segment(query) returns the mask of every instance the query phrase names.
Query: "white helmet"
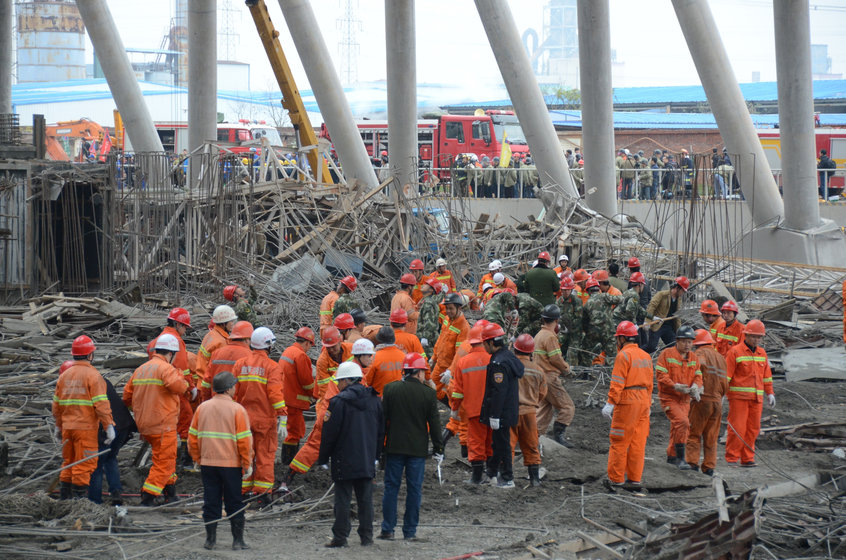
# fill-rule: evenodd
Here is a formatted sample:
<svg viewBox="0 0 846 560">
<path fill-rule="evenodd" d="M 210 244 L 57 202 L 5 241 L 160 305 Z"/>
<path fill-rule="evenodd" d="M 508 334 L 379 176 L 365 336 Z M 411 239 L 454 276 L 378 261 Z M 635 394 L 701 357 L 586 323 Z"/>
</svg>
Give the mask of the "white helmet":
<svg viewBox="0 0 846 560">
<path fill-rule="evenodd" d="M 360 338 L 354 342 L 353 346 L 351 351 L 352 355 L 362 355 L 367 354 L 371 355 L 375 354 L 374 345 L 369 339 L 365 338 Z"/>
<path fill-rule="evenodd" d="M 170 334 L 162 334 L 157 338 L 155 346 L 155 350 L 162 350 L 174 352 L 178 352 L 180 349 L 180 345 L 178 339 L 174 335 Z"/>
<path fill-rule="evenodd" d="M 224 324 L 237 319 L 237 316 L 235 312 L 230 306 L 226 305 L 218 305 L 214 310 L 212 316 L 212 320 L 215 324 L 220 325 Z"/>
<path fill-rule="evenodd" d="M 250 344 L 252 348 L 261 350 L 262 349 L 266 349 L 272 346 L 276 343 L 276 338 L 273 332 L 268 327 L 259 327 L 254 330 L 251 336 Z"/>
<path fill-rule="evenodd" d="M 489 289 L 493 288 L 493 285 L 487 282 L 483 284 L 482 288 L 482 292 L 484 292 L 488 290 Z"/>
<path fill-rule="evenodd" d="M 493 260 L 488 266 L 489 272 L 493 272 L 502 269 L 502 264 L 500 260 Z"/>
<path fill-rule="evenodd" d="M 569 258 L 568 255 L 564 254 L 560 254 L 558 258 L 558 262 L 561 262 L 562 260 L 567 261 L 569 262 Z"/>
<path fill-rule="evenodd" d="M 357 378 L 362 378 L 363 376 L 360 366 L 354 362 L 343 362 L 338 368 L 334 377 L 336 380 Z"/>
<path fill-rule="evenodd" d="M 437 268 L 438 267 L 441 266 L 445 266 L 447 265 L 447 261 L 445 259 L 441 258 L 440 258 L 438 259 L 437 259 L 435 264 Z"/>
<path fill-rule="evenodd" d="M 502 284 L 505 280 L 505 276 L 501 273 L 497 273 L 493 275 L 493 280 L 496 285 Z"/>
</svg>

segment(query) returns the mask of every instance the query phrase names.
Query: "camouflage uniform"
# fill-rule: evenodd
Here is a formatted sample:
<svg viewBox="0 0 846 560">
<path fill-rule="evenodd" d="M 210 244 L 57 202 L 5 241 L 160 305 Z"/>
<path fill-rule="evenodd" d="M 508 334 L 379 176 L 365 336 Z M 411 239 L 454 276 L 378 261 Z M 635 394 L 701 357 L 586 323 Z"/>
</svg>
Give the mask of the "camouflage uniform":
<svg viewBox="0 0 846 560">
<path fill-rule="evenodd" d="M 568 363 L 572 363 L 579 364 L 575 354 L 581 346 L 583 341 L 583 306 L 581 300 L 575 293 L 571 293 L 567 299 L 561 297 L 557 300 L 557 304 L 561 312 L 560 323 L 562 328 L 559 334 L 559 344 L 561 345 L 562 353 Z M 573 353 L 568 353 L 571 348 L 573 349 Z"/>
<path fill-rule="evenodd" d="M 645 318 L 646 310 L 640 305 L 640 295 L 633 289 L 628 289 L 622 295 L 625 302 L 613 309 L 613 318 L 615 325 L 622 321 L 630 321 L 636 324 L 642 323 Z"/>
<path fill-rule="evenodd" d="M 234 306 L 234 310 L 237 316 L 240 321 L 249 321 L 254 327 L 259 326 L 257 316 L 247 298 L 241 298 Z"/>
<path fill-rule="evenodd" d="M 439 305 L 444 300 L 444 295 L 441 292 L 425 297 L 420 301 L 419 308 L 419 314 L 417 328 L 417 335 L 421 340 L 426 339 L 429 345 L 423 345 L 427 355 L 431 356 L 435 343 L 439 337 L 441 326 L 439 319 L 440 310 Z"/>
<path fill-rule="evenodd" d="M 337 316 L 343 313 L 349 313 L 354 309 L 362 309 L 362 305 L 349 294 L 347 293 L 341 295 L 335 303 L 333 309 L 333 318 L 337 318 Z"/>
<path fill-rule="evenodd" d="M 585 329 L 583 350 L 592 353 L 591 359 L 604 351 L 606 364 L 613 364 L 616 353 L 616 343 L 614 337 L 616 325 L 612 316 L 612 305 L 621 306 L 624 302 L 623 296 L 613 296 L 606 293 L 594 293 L 584 305 L 584 321 Z"/>
<path fill-rule="evenodd" d="M 506 335 L 513 336 L 515 328 L 512 324 L 514 322 L 510 315 L 516 306 L 515 296 L 508 292 L 504 292 L 495 296 L 485 304 L 482 318 L 493 323 L 499 324 L 506 331 Z"/>
<path fill-rule="evenodd" d="M 519 320 L 515 336 L 526 333 L 535 336 L 541 328 L 543 324 L 541 313 L 544 307 L 535 299 L 528 294 L 523 292 L 517 294 L 517 299 L 519 316 Z"/>
</svg>

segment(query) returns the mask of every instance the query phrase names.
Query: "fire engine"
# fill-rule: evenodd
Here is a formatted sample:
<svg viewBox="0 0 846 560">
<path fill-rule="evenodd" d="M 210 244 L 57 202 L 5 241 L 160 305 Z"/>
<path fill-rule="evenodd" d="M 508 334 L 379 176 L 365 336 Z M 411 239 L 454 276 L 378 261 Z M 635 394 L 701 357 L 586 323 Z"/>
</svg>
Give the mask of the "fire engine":
<svg viewBox="0 0 846 560">
<path fill-rule="evenodd" d="M 235 123 L 217 123 L 217 142 L 226 145 L 227 149 L 235 153 L 249 152 L 250 148 L 254 147 L 260 151 L 262 137 L 267 137 L 271 145 L 282 148 L 283 144 L 277 129 L 263 121 L 251 121 L 242 119 Z M 187 122 L 156 122 L 155 126 L 165 151 L 179 153 L 189 148 Z"/>
<path fill-rule="evenodd" d="M 841 170 L 846 160 L 846 128 L 825 128 L 821 127 L 815 129 L 816 136 L 815 145 L 815 155 L 819 158 L 820 151 L 824 149 Z M 780 129 L 759 129 L 758 135 L 770 165 L 774 171 L 780 171 L 782 167 L 780 136 Z M 844 188 L 844 176 L 837 173 L 831 177 L 830 187 Z"/>
</svg>

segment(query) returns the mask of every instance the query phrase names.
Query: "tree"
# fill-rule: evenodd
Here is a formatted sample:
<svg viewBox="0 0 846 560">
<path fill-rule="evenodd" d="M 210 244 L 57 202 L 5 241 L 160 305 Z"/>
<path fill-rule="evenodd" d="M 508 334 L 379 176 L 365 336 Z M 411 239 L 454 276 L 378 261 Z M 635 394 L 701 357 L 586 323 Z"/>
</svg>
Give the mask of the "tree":
<svg viewBox="0 0 846 560">
<path fill-rule="evenodd" d="M 579 89 L 575 88 L 568 88 L 562 85 L 556 86 L 546 86 L 544 89 L 544 94 L 553 96 L 557 102 L 555 105 L 559 105 L 564 109 L 577 109 L 581 103 L 581 94 Z"/>
</svg>

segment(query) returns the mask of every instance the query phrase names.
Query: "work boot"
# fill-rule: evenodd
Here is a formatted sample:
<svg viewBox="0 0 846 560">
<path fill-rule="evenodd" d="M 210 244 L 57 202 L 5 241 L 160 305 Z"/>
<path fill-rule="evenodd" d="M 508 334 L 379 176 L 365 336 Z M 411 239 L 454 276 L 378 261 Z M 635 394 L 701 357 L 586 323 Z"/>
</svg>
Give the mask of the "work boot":
<svg viewBox="0 0 846 560">
<path fill-rule="evenodd" d="M 88 485 L 72 485 L 72 493 L 74 499 L 87 499 L 88 495 Z"/>
<path fill-rule="evenodd" d="M 116 506 L 124 505 L 123 503 L 121 491 L 114 490 L 110 492 L 110 497 L 111 505 Z"/>
<path fill-rule="evenodd" d="M 189 470 L 193 470 L 194 462 L 190 455 L 188 450 L 187 441 L 182 441 L 180 446 L 181 460 L 181 466 L 185 469 Z"/>
<path fill-rule="evenodd" d="M 210 523 L 205 525 L 206 535 L 206 539 L 204 544 L 204 548 L 208 550 L 212 550 L 216 543 L 216 539 L 217 523 Z"/>
<path fill-rule="evenodd" d="M 283 444 L 282 449 L 282 456 L 281 460 L 283 465 L 289 465 L 298 452 L 299 446 L 298 444 Z"/>
<path fill-rule="evenodd" d="M 444 428 L 442 432 L 442 440 L 444 448 L 445 448 L 446 444 L 455 434 L 447 428 Z"/>
<path fill-rule="evenodd" d="M 169 484 L 164 487 L 163 491 L 164 501 L 165 504 L 172 503 L 178 501 L 178 498 L 176 494 L 175 488 L 175 484 Z"/>
<path fill-rule="evenodd" d="M 141 494 L 141 499 L 140 506 L 151 507 L 155 505 L 155 495 L 142 491 Z"/>
<path fill-rule="evenodd" d="M 675 444 L 675 449 L 677 462 L 676 464 L 679 470 L 692 470 L 691 466 L 686 462 L 685 457 L 685 444 Z"/>
<path fill-rule="evenodd" d="M 553 439 L 558 443 L 563 446 L 568 448 L 572 448 L 573 446 L 565 436 L 565 431 L 567 427 L 565 424 L 558 422 L 554 422 L 553 429 Z"/>
<path fill-rule="evenodd" d="M 471 477 L 466 483 L 479 485 L 483 483 L 484 473 L 485 466 L 483 462 L 479 461 L 475 461 L 471 463 L 472 471 Z"/>
<path fill-rule="evenodd" d="M 60 484 L 60 495 L 59 500 L 67 500 L 72 499 L 73 495 L 72 490 L 72 485 L 70 482 L 66 482 L 62 481 Z"/>
<path fill-rule="evenodd" d="M 232 550 L 238 550 L 249 549 L 250 547 L 245 543 L 244 538 L 245 519 L 243 515 L 238 518 L 231 519 L 230 522 L 233 539 Z"/>
<path fill-rule="evenodd" d="M 466 444 L 465 445 L 461 445 L 461 458 L 467 459 L 468 457 L 468 448 Z"/>
<path fill-rule="evenodd" d="M 528 465 L 528 470 L 530 485 L 534 487 L 541 485 L 539 473 L 540 465 Z"/>
</svg>

